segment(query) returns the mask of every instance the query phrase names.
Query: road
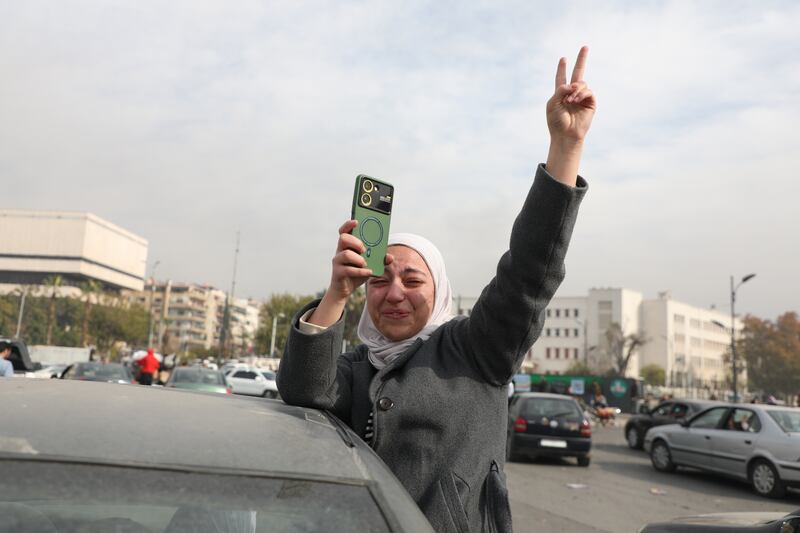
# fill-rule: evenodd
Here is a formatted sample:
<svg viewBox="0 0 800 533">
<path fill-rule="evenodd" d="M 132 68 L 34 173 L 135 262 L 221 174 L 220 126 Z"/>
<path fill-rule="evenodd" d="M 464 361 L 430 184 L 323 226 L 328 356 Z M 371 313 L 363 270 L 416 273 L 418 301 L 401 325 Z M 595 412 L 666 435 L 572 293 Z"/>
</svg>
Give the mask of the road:
<svg viewBox="0 0 800 533">
<path fill-rule="evenodd" d="M 800 509 L 800 492 L 791 492 L 785 500 L 770 500 L 757 496 L 748 485 L 724 477 L 683 469 L 673 474 L 658 473 L 652 468 L 649 458 L 643 451 L 630 450 L 624 442 L 622 426 L 594 428 L 592 463 L 588 468 L 578 467 L 573 460 L 546 460 L 506 464 L 506 471 L 515 532 L 614 533 L 636 532 L 644 523 L 667 520 L 680 516 L 719 512 L 750 511 L 792 511 Z M 571 488 L 567 484 L 579 484 L 585 487 Z"/>
</svg>

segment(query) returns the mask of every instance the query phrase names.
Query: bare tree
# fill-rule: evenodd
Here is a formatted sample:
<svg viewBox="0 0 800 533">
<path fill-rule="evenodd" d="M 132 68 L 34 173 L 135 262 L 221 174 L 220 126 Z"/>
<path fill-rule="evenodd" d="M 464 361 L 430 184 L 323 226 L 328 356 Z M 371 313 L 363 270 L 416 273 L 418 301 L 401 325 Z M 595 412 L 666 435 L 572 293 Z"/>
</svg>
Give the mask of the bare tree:
<svg viewBox="0 0 800 533">
<path fill-rule="evenodd" d="M 647 340 L 643 334 L 633 333 L 625 335 L 621 327 L 618 323 L 612 323 L 606 331 L 605 334 L 606 345 L 605 349 L 611 363 L 611 373 L 620 376 L 624 376 L 628 368 L 631 359 L 638 348 L 646 344 Z"/>
</svg>

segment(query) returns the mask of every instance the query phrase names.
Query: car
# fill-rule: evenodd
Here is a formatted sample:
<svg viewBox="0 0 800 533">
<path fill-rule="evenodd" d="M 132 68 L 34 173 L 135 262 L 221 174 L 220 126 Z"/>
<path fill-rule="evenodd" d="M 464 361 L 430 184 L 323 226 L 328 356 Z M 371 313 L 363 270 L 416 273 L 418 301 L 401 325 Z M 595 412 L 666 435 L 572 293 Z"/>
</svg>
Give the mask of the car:
<svg viewBox="0 0 800 533">
<path fill-rule="evenodd" d="M 651 523 L 640 529 L 638 533 L 789 533 L 800 533 L 800 509 L 788 514 L 780 512 L 739 512 L 707 514 L 677 518 L 669 522 Z"/>
<path fill-rule="evenodd" d="M 24 341 L 14 338 L 4 337 L 0 336 L 0 341 L 6 342 L 11 345 L 11 352 L 7 360 L 11 362 L 16 376 L 25 376 L 26 374 L 37 370 L 35 364 L 31 361 L 27 346 Z"/>
<path fill-rule="evenodd" d="M 122 384 L 130 384 L 135 382 L 133 377 L 128 368 L 121 364 L 117 363 L 85 362 L 79 362 L 68 366 L 63 372 L 60 377 L 65 380 L 73 380 L 103 382 L 110 382 Z"/>
<path fill-rule="evenodd" d="M 786 486 L 800 486 L 800 409 L 757 404 L 724 404 L 713 406 L 678 424 L 654 427 L 646 433 L 644 445 L 645 449 L 650 455 L 653 467 L 660 472 L 673 472 L 680 466 L 693 467 L 730 476 L 750 483 L 758 495 L 775 498 L 784 497 Z"/>
<path fill-rule="evenodd" d="M 164 387 L 185 389 L 226 394 L 232 394 L 232 390 L 224 375 L 218 370 L 197 366 L 189 367 L 175 367 Z"/>
<path fill-rule="evenodd" d="M 117 531 L 290 533 L 327 531 L 388 533 L 433 532 L 425 517 L 382 460 L 342 422 L 325 412 L 242 396 L 229 397 L 168 388 L 128 387 L 124 395 L 112 384 L 57 380 L 15 380 L 3 386 L 3 408 L 0 412 L 0 531 L 73 532 Z"/>
<path fill-rule="evenodd" d="M 579 466 L 590 466 L 591 436 L 591 427 L 577 401 L 571 396 L 547 393 L 521 393 L 515 395 L 509 408 L 509 420 L 506 450 L 507 460 L 516 461 L 523 457 L 533 458 L 540 457 L 575 457 Z"/>
<path fill-rule="evenodd" d="M 250 367 L 244 368 L 232 369 L 226 376 L 234 394 L 239 394 L 257 396 L 261 396 L 269 398 L 277 398 L 278 394 L 275 373 L 265 370 Z"/>
<path fill-rule="evenodd" d="M 676 423 L 688 416 L 690 417 L 715 403 L 711 401 L 677 399 L 664 401 L 648 412 L 631 416 L 625 424 L 624 433 L 628 446 L 633 449 L 642 449 L 645 435 L 651 427 Z"/>
</svg>

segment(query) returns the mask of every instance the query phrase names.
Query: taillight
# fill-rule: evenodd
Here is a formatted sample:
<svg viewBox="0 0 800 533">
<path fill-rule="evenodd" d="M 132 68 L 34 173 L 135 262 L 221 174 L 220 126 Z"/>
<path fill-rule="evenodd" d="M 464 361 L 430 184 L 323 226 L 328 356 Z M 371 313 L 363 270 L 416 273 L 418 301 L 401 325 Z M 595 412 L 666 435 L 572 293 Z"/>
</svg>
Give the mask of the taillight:
<svg viewBox="0 0 800 533">
<path fill-rule="evenodd" d="M 591 437 L 592 432 L 591 431 L 591 427 L 588 421 L 587 420 L 583 420 L 580 426 L 580 433 L 581 437 Z"/>
<path fill-rule="evenodd" d="M 523 433 L 527 431 L 527 421 L 522 417 L 517 417 L 514 423 L 514 431 L 517 432 L 523 432 Z"/>
<path fill-rule="evenodd" d="M 228 387 L 226 389 L 226 394 L 231 395 L 232 393 L 232 388 Z"/>
</svg>

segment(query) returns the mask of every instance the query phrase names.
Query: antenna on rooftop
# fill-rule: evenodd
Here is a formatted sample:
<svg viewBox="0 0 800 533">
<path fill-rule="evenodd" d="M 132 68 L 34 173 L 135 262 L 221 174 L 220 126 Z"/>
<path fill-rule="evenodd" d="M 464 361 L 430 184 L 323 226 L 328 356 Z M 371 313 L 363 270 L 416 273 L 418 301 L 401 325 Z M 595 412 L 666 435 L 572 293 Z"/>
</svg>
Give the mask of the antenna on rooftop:
<svg viewBox="0 0 800 533">
<path fill-rule="evenodd" d="M 226 357 L 230 356 L 228 348 L 229 346 L 228 337 L 230 322 L 230 308 L 233 302 L 235 292 L 236 280 L 240 242 L 240 231 L 237 230 L 236 237 L 236 244 L 234 257 L 232 281 L 230 293 L 226 296 L 225 307 L 223 317 L 223 322 L 220 334 L 220 351 L 222 356 Z"/>
</svg>

